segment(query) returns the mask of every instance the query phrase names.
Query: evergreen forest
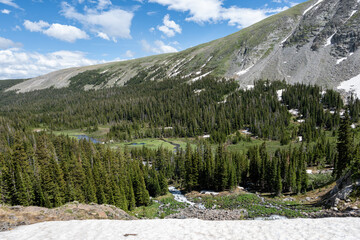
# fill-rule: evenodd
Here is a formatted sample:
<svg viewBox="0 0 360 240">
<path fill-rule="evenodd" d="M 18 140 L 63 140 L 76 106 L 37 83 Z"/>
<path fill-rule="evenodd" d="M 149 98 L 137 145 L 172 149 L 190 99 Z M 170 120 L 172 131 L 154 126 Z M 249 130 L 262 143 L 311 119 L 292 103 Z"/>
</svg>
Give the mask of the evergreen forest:
<svg viewBox="0 0 360 240">
<path fill-rule="evenodd" d="M 337 92 L 314 85 L 298 84 L 290 85 L 283 81 L 272 82 L 264 80 L 257 81 L 252 88 L 244 89 L 237 81 L 206 77 L 194 82 L 182 78 L 140 82 L 123 86 L 97 90 L 83 91 L 71 85 L 69 88 L 40 90 L 27 93 L 0 92 L 0 202 L 12 205 L 56 207 L 72 201 L 88 203 L 111 204 L 125 210 L 131 210 L 138 206 L 149 205 L 151 198 L 167 194 L 169 184 L 175 184 L 185 191 L 208 189 L 216 191 L 230 190 L 238 186 L 244 186 L 257 191 L 270 193 L 276 196 L 286 193 L 303 193 L 315 187 L 309 183 L 307 171 L 309 167 L 328 167 L 334 169 L 333 176 L 335 180 L 349 170 L 360 176 L 360 132 L 358 127 L 360 118 L 360 100 L 353 96 L 343 97 Z M 129 143 L 137 139 L 156 139 L 169 138 L 191 140 L 185 146 L 170 150 L 161 146 L 156 149 L 151 149 L 144 146 L 135 148 L 125 147 L 110 148 L 107 142 L 120 142 Z M 105 125 L 109 127 L 100 144 L 55 133 L 71 129 L 82 129 L 90 134 Z M 262 143 L 236 151 L 230 149 L 231 145 L 256 141 Z M 0 91 L 10 86 L 12 81 L 0 81 Z M 272 142 L 278 142 L 280 147 L 270 150 Z"/>
</svg>

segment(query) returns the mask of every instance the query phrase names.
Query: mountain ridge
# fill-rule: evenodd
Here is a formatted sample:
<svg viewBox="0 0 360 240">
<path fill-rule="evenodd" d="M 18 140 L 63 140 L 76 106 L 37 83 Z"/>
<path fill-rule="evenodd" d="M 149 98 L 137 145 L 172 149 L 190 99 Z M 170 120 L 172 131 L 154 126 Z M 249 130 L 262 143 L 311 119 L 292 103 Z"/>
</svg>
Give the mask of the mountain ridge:
<svg viewBox="0 0 360 240">
<path fill-rule="evenodd" d="M 295 6 L 285 11 L 267 18 L 249 27 L 228 36 L 175 53 L 157 55 L 128 61 L 108 63 L 98 65 L 61 70 L 28 80 L 9 88 L 8 91 L 25 92 L 53 87 L 58 88 L 74 86 L 88 90 L 137 83 L 143 81 L 177 77 L 186 78 L 195 81 L 208 75 L 227 78 L 233 78 L 239 81 L 241 86 L 248 85 L 259 79 L 280 80 L 284 79 L 290 83 L 299 82 L 317 84 L 330 88 L 334 88 L 342 82 L 351 79 L 360 73 L 360 54 L 357 50 L 360 40 L 360 0 L 311 0 Z"/>
</svg>

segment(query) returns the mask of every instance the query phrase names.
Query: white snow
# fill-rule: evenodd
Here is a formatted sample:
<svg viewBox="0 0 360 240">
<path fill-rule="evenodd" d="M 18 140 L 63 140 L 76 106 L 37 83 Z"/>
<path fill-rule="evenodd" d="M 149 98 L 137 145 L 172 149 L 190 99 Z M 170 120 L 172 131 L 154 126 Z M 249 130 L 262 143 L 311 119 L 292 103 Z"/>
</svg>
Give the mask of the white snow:
<svg viewBox="0 0 360 240">
<path fill-rule="evenodd" d="M 277 90 L 277 94 L 279 102 L 280 101 L 282 101 L 282 96 L 284 89 L 280 89 L 282 90 Z"/>
<path fill-rule="evenodd" d="M 338 59 L 336 63 L 337 65 L 341 63 L 342 62 L 347 59 L 347 57 L 343 57 L 343 58 Z"/>
<path fill-rule="evenodd" d="M 309 11 L 316 6 L 322 2 L 324 1 L 322 0 L 318 0 L 317 3 L 316 3 L 308 8 L 303 12 L 303 16 Z"/>
<path fill-rule="evenodd" d="M 358 10 L 353 10 L 352 13 L 351 13 L 349 18 L 351 18 L 357 11 Z"/>
<path fill-rule="evenodd" d="M 290 114 L 295 115 L 299 115 L 299 110 L 297 109 L 291 109 L 289 110 Z"/>
<path fill-rule="evenodd" d="M 22 226 L 10 231 L 0 233 L 0 239 L 5 240 L 28 240 L 51 239 L 55 240 L 82 239 L 91 240 L 126 239 L 137 240 L 141 239 L 172 240 L 214 240 L 220 239 L 224 240 L 237 239 L 235 240 L 267 239 L 287 239 L 296 240 L 301 239 L 314 240 L 322 239 L 333 240 L 337 239 L 358 240 L 360 235 L 360 218 L 323 218 L 321 219 L 293 219 L 277 220 L 213 221 L 206 221 L 195 219 L 187 219 L 183 220 L 175 219 L 140 220 L 130 221 L 108 220 L 58 221 L 40 223 L 26 226 Z"/>
<path fill-rule="evenodd" d="M 248 135 L 252 135 L 252 133 L 248 130 L 250 129 L 244 129 L 246 130 L 241 130 L 242 133 Z"/>
<path fill-rule="evenodd" d="M 293 32 L 292 32 L 283 40 L 282 40 L 279 46 L 282 47 L 285 42 L 292 36 Z M 285 61 L 284 63 L 286 63 Z"/>
<path fill-rule="evenodd" d="M 358 10 L 353 10 L 349 17 L 349 18 L 346 19 L 344 23 L 346 23 L 349 19 L 350 21 L 350 19 L 357 11 Z"/>
<path fill-rule="evenodd" d="M 331 45 L 331 41 L 333 37 L 336 33 L 336 32 L 330 36 L 327 40 L 325 46 L 325 47 Z"/>
<path fill-rule="evenodd" d="M 236 75 L 240 76 L 243 75 L 249 71 L 254 65 L 251 65 L 251 66 L 244 70 L 242 70 L 236 73 Z"/>
<path fill-rule="evenodd" d="M 212 71 L 209 72 L 204 74 L 198 77 L 192 79 L 191 82 L 194 82 L 199 80 L 205 77 L 211 73 Z"/>
<path fill-rule="evenodd" d="M 210 56 L 205 63 L 205 64 L 202 65 L 200 69 L 204 68 L 207 64 L 213 57 L 214 56 Z"/>
<path fill-rule="evenodd" d="M 171 77 L 176 76 L 179 72 L 179 70 L 181 67 L 180 65 L 187 59 L 179 59 L 181 60 L 177 60 L 174 65 L 173 65 L 169 71 L 169 72 L 168 76 Z M 174 75 L 175 73 L 176 75 Z"/>
<path fill-rule="evenodd" d="M 356 76 L 347 81 L 342 82 L 337 88 L 338 89 L 343 89 L 348 92 L 353 92 L 359 99 L 360 97 L 360 75 Z"/>
<path fill-rule="evenodd" d="M 194 74 L 195 73 L 190 73 L 186 75 L 181 77 L 182 78 L 187 78 Z"/>
</svg>

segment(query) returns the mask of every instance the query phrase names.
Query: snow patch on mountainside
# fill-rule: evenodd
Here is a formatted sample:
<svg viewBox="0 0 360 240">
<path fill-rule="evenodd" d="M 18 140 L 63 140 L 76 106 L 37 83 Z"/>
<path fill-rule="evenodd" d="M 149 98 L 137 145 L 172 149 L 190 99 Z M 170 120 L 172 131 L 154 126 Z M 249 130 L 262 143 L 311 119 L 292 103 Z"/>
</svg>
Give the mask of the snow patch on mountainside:
<svg viewBox="0 0 360 240">
<path fill-rule="evenodd" d="M 274 220 L 220 221 L 204 221 L 196 219 L 177 220 L 173 219 L 159 220 L 145 220 L 127 221 L 105 220 L 66 221 L 62 222 L 46 222 L 25 226 L 19 227 L 14 230 L 0 233 L 0 239 L 6 240 L 15 239 L 20 240 L 51 239 L 63 240 L 68 239 L 85 239 L 90 240 L 95 239 L 99 240 L 110 239 L 155 239 L 159 240 L 164 239 L 178 240 L 191 239 L 205 239 L 209 240 L 214 239 L 271 239 L 305 239 L 309 240 L 322 239 L 338 239 L 357 240 L 360 235 L 360 218 L 324 218 L 322 219 L 296 219 Z"/>
<path fill-rule="evenodd" d="M 303 12 L 303 16 L 309 11 L 315 7 L 322 2 L 324 1 L 322 0 L 318 0 L 316 4 L 315 2 L 315 4 L 311 6 Z"/>
<path fill-rule="evenodd" d="M 348 57 L 344 57 L 339 59 L 338 59 L 336 63 L 337 65 L 346 60 L 347 58 Z"/>
<path fill-rule="evenodd" d="M 359 75 L 355 77 L 350 79 L 350 80 L 342 82 L 337 88 L 338 89 L 342 89 L 348 92 L 353 92 L 359 99 L 360 97 L 360 75 Z"/>
<path fill-rule="evenodd" d="M 240 76 L 243 75 L 249 71 L 254 65 L 251 65 L 251 66 L 244 70 L 242 70 L 236 73 L 236 75 Z"/>
<path fill-rule="evenodd" d="M 194 82 L 199 80 L 205 77 L 211 73 L 212 71 L 209 72 L 204 74 L 198 77 L 192 79 L 191 82 Z"/>
<path fill-rule="evenodd" d="M 336 33 L 336 32 L 330 36 L 327 40 L 325 46 L 325 47 L 331 45 L 331 41 L 333 37 Z"/>
</svg>

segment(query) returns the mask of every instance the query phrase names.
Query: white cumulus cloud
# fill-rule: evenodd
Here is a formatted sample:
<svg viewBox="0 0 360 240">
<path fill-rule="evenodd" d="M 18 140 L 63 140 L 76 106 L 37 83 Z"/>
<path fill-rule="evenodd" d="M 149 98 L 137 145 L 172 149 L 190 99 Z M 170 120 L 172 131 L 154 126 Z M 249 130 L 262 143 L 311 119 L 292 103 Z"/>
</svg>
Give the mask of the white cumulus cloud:
<svg viewBox="0 0 360 240">
<path fill-rule="evenodd" d="M 20 43 L 16 43 L 9 39 L 8 39 L 1 37 L 0 38 L 0 49 L 6 49 L 14 47 L 20 47 L 23 45 Z"/>
<path fill-rule="evenodd" d="M 240 28 L 246 27 L 251 25 L 263 19 L 272 14 L 274 14 L 287 9 L 287 7 L 283 8 L 269 9 L 261 9 L 241 8 L 234 6 L 227 8 L 223 6 L 223 0 L 156 0 L 149 0 L 149 2 L 156 3 L 166 6 L 168 6 L 168 9 L 183 12 L 188 12 L 189 16 L 185 19 L 188 21 L 193 21 L 199 23 L 210 22 L 215 23 L 219 21 L 227 21 L 231 25 L 235 25 Z"/>
<path fill-rule="evenodd" d="M 67 25 L 63 25 L 55 23 L 50 26 L 47 30 L 43 31 L 43 33 L 47 35 L 58 39 L 64 41 L 70 42 L 74 42 L 78 39 L 87 39 L 89 38 L 87 34 L 83 31 L 73 26 Z"/>
<path fill-rule="evenodd" d="M 50 26 L 50 24 L 42 20 L 41 20 L 37 22 L 32 22 L 28 20 L 25 20 L 23 24 L 26 29 L 32 32 L 40 32 L 44 30 L 44 28 L 46 28 Z"/>
<path fill-rule="evenodd" d="M 35 52 L 28 52 L 18 48 L 11 48 L 4 50 L 0 50 L 0 79 L 28 78 L 37 76 L 61 69 L 95 64 L 104 63 L 105 61 L 94 60 L 86 58 L 86 54 L 82 52 L 74 51 L 59 51 L 53 52 L 46 54 L 42 54 Z"/>
<path fill-rule="evenodd" d="M 165 44 L 164 42 L 159 40 L 155 41 L 153 45 L 149 44 L 146 40 L 142 40 L 141 43 L 142 47 L 144 51 L 159 54 L 163 53 L 167 53 L 178 52 L 178 50 L 174 47 L 170 45 Z"/>
<path fill-rule="evenodd" d="M 99 9 L 99 6 L 106 6 L 99 4 L 97 9 L 85 8 L 84 13 L 78 12 L 73 6 L 66 2 L 62 2 L 62 13 L 66 18 L 76 20 L 82 24 L 91 31 L 101 37 L 106 35 L 108 38 L 116 42 L 116 38 L 120 38 L 131 39 L 130 29 L 134 13 L 123 10 L 114 6 L 109 7 L 110 1 L 105 1 L 104 0 L 104 4 L 107 2 L 107 6 L 111 9 L 105 10 Z"/>
<path fill-rule="evenodd" d="M 166 15 L 165 15 L 163 20 L 163 24 L 162 26 L 158 26 L 158 29 L 166 35 L 166 36 L 171 37 L 175 36 L 177 32 L 178 33 L 180 34 L 182 31 L 181 27 L 174 21 L 170 20 L 170 15 L 168 14 Z"/>
<path fill-rule="evenodd" d="M 69 25 L 64 25 L 56 23 L 50 25 L 50 24 L 46 22 L 41 20 L 37 22 L 32 22 L 28 20 L 24 20 L 24 27 L 28 30 L 32 32 L 41 32 L 46 35 L 64 41 L 73 43 L 74 42 L 79 39 L 88 39 L 89 37 L 85 32 L 76 27 Z"/>
<path fill-rule="evenodd" d="M 10 14 L 11 12 L 11 11 L 7 9 L 3 9 L 2 11 L 1 9 L 1 13 L 6 14 Z"/>
</svg>

